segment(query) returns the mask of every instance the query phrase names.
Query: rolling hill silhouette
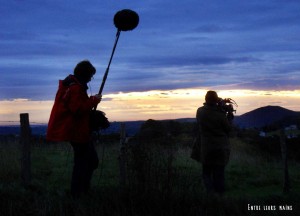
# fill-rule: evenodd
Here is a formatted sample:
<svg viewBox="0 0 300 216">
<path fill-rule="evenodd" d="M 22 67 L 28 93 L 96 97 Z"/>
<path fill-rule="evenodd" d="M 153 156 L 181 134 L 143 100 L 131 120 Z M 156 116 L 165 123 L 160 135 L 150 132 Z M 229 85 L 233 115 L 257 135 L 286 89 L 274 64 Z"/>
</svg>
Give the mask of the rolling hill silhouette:
<svg viewBox="0 0 300 216">
<path fill-rule="evenodd" d="M 259 128 L 276 123 L 281 121 L 286 123 L 287 125 L 287 118 L 291 123 L 292 121 L 290 120 L 297 119 L 300 117 L 300 113 L 278 106 L 265 106 L 246 113 L 240 116 L 236 116 L 234 120 L 234 124 L 242 128 Z"/>
</svg>

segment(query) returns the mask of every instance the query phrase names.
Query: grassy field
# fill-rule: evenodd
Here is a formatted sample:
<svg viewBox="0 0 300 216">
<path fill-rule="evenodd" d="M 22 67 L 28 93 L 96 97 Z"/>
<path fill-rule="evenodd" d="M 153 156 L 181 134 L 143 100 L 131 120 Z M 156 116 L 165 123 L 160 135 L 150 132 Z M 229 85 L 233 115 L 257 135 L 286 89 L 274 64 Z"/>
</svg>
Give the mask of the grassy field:
<svg viewBox="0 0 300 216">
<path fill-rule="evenodd" d="M 73 157 L 72 148 L 66 143 L 38 146 L 33 145 L 31 154 L 32 162 L 32 183 L 26 187 L 21 186 L 20 175 L 20 153 L 18 144 L 0 144 L 0 215 L 75 215 L 208 215 L 300 215 L 299 203 L 300 195 L 300 163 L 293 161 L 289 161 L 289 169 L 291 188 L 289 193 L 283 193 L 283 177 L 282 162 L 276 158 L 272 157 L 265 153 L 260 153 L 251 146 L 232 138 L 232 150 L 230 162 L 226 169 L 226 194 L 221 197 L 213 195 L 207 195 L 203 189 L 201 178 L 201 165 L 189 158 L 191 149 L 178 144 L 170 151 L 157 148 L 147 156 L 148 163 L 141 166 L 148 171 L 142 171 L 147 180 L 143 182 L 142 187 L 138 177 L 140 170 L 136 164 L 139 160 L 132 160 L 128 154 L 126 187 L 121 190 L 119 176 L 119 157 L 120 147 L 118 143 L 102 143 L 97 146 L 100 164 L 93 177 L 92 191 L 86 196 L 76 200 L 71 198 L 69 189 Z M 280 206 L 291 209 L 293 210 L 279 210 Z M 248 210 L 259 206 L 260 210 Z M 277 210 L 264 210 L 264 208 L 271 209 Z"/>
</svg>

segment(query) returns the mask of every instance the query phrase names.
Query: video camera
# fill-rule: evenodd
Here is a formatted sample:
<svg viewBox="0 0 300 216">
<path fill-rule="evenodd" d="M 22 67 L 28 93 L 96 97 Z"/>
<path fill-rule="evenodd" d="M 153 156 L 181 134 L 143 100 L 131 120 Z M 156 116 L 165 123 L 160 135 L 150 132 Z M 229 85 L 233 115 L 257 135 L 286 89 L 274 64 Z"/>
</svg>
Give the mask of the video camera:
<svg viewBox="0 0 300 216">
<path fill-rule="evenodd" d="M 217 104 L 217 105 L 220 109 L 221 111 L 225 112 L 228 119 L 228 120 L 232 120 L 234 117 L 233 113 L 236 113 L 236 109 L 234 109 L 234 107 L 238 107 L 237 103 L 232 99 L 230 98 L 224 98 L 226 99 L 219 98 L 219 100 Z"/>
</svg>

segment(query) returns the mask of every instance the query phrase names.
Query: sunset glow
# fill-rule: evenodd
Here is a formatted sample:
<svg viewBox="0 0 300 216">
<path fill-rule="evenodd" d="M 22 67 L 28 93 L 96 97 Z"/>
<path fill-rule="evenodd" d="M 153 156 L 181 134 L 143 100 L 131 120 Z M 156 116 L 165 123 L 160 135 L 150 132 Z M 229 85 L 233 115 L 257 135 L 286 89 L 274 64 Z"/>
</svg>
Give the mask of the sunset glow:
<svg viewBox="0 0 300 216">
<path fill-rule="evenodd" d="M 119 121 L 142 120 L 152 119 L 159 120 L 164 119 L 191 118 L 195 117 L 196 109 L 203 104 L 205 94 L 208 89 L 180 89 L 169 91 L 162 91 L 156 90 L 144 92 L 139 92 L 121 93 L 104 95 L 103 100 L 97 108 L 106 113 L 110 121 Z M 292 91 L 265 91 L 241 90 L 223 90 L 217 91 L 220 98 L 232 98 L 237 102 L 238 106 L 236 115 L 240 115 L 260 107 L 271 105 L 276 106 L 281 106 L 288 109 L 296 111 L 300 111 L 300 90 Z M 24 99 L 16 99 L 14 100 L 0 101 L 1 110 L 0 108 L 1 124 L 8 124 L 6 123 L 17 124 L 19 121 L 19 113 L 29 113 L 31 123 L 47 123 L 53 103 L 53 101 L 35 101 Z"/>
</svg>

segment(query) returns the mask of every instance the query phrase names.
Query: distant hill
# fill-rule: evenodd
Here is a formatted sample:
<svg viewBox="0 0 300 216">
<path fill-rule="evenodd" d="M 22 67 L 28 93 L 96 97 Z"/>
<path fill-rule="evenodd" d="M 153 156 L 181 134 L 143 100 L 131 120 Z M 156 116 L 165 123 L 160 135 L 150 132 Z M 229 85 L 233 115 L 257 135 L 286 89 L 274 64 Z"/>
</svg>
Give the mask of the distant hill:
<svg viewBox="0 0 300 216">
<path fill-rule="evenodd" d="M 139 130 L 141 126 L 145 121 L 126 121 L 128 122 L 123 122 L 125 123 L 125 127 L 126 135 L 129 136 L 134 136 Z M 105 130 L 101 131 L 101 133 L 105 134 L 120 133 L 121 122 L 111 122 L 111 123 L 110 127 Z"/>
<path fill-rule="evenodd" d="M 138 121 L 125 121 L 125 128 L 127 136 L 133 136 L 139 131 L 141 126 L 145 121 L 144 120 L 140 120 Z M 20 127 L 19 125 L 15 125 L 13 126 L 0 126 L 0 135 L 19 135 L 20 133 Z M 107 134 L 120 133 L 120 128 L 121 122 L 116 121 L 110 123 L 110 127 L 106 129 L 101 131 L 102 134 Z M 47 127 L 46 123 L 43 125 L 31 125 L 31 130 L 33 135 L 46 135 Z M 195 118 L 183 118 L 179 119 L 169 119 L 172 120 L 177 121 L 181 123 L 190 122 L 196 122 Z M 169 121 L 167 120 L 161 120 L 164 121 Z"/>
<path fill-rule="evenodd" d="M 16 135 L 20 134 L 20 126 L 0 126 L 0 135 Z"/>
<path fill-rule="evenodd" d="M 128 136 L 132 136 L 136 134 L 139 130 L 141 126 L 145 121 L 127 121 L 129 122 L 124 122 L 125 124 L 126 133 Z M 0 126 L 0 135 L 19 135 L 20 133 L 20 126 L 18 125 L 14 125 L 12 126 Z M 46 123 L 43 125 L 31 125 L 31 131 L 33 135 L 46 135 L 47 127 Z M 110 127 L 106 129 L 101 131 L 102 134 L 106 134 L 119 133 L 120 131 L 120 126 L 121 122 L 111 122 Z"/>
<path fill-rule="evenodd" d="M 246 113 L 240 116 L 236 116 L 234 120 L 234 124 L 242 128 L 259 128 L 276 123 L 283 122 L 286 124 L 293 121 L 291 120 L 297 119 L 300 117 L 300 113 L 278 106 L 265 106 L 267 107 L 262 107 Z"/>
</svg>

